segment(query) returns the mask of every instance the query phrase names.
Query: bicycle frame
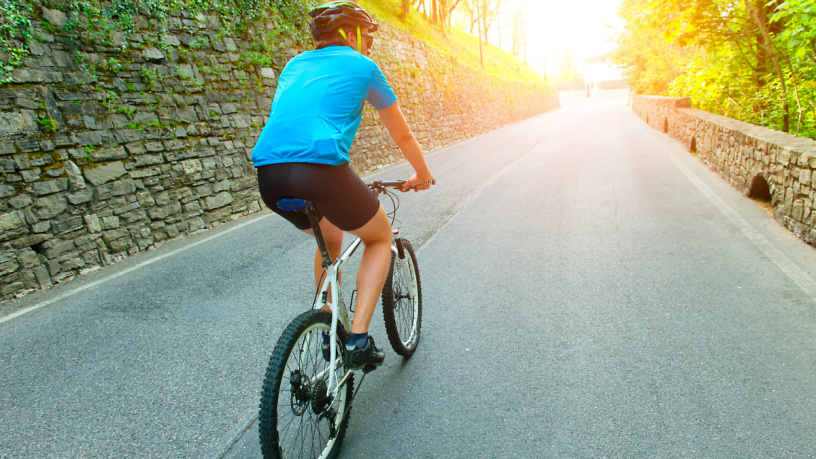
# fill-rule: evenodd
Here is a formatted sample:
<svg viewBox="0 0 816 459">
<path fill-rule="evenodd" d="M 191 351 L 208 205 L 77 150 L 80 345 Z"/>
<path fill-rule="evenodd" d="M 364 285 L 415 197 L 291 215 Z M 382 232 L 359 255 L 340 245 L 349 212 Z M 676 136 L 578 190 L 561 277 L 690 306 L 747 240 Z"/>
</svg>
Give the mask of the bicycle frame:
<svg viewBox="0 0 816 459">
<path fill-rule="evenodd" d="M 325 279 L 322 284 L 312 309 L 321 309 L 327 305 L 332 313 L 332 318 L 330 336 L 330 361 L 337 363 L 336 337 L 338 320 L 341 320 L 346 330 L 350 333 L 352 325 L 339 287 L 338 274 L 342 268 L 359 247 L 362 241 L 356 237 L 337 260 L 332 261 L 320 228 L 316 212 L 313 208 L 307 207 L 302 210 L 308 215 L 322 259 L 322 265 L 325 271 Z M 398 229 L 392 229 L 392 243 L 391 250 L 396 256 L 405 272 L 413 273 L 414 267 L 410 259 L 405 254 Z M 340 382 L 336 381 L 334 369 L 330 367 L 325 370 L 330 372 L 327 384 L 327 396 L 336 396 L 351 371 L 350 369 Z M 374 182 L 380 186 L 402 187 L 405 182 Z M 417 286 L 409 282 L 408 289 L 412 298 L 417 298 Z M 321 372 L 316 375 L 315 380 L 325 378 L 325 372 Z M 330 287 L 333 294 L 331 299 L 327 298 Z M 307 341 L 307 345 L 303 350 L 308 349 L 311 343 Z"/>
<path fill-rule="evenodd" d="M 329 307 L 332 313 L 330 348 L 330 361 L 337 362 L 337 353 L 336 338 L 338 321 L 342 321 L 344 328 L 350 332 L 352 326 L 346 305 L 339 286 L 338 274 L 363 242 L 359 238 L 355 238 L 338 259 L 331 262 L 328 251 L 318 225 L 316 216 L 312 209 L 306 209 L 310 219 L 314 218 L 313 229 L 316 229 L 315 234 L 319 249 L 323 258 L 323 266 L 325 270 L 324 279 L 312 309 L 321 309 L 325 306 Z M 398 237 L 398 230 L 393 230 L 393 243 L 390 250 L 396 254 L 404 265 L 402 269 L 409 269 L 413 272 L 413 267 L 402 251 L 401 241 Z M 342 381 L 336 381 L 334 370 L 330 371 L 327 386 L 327 395 L 332 396 L 339 392 Z M 325 376 L 325 372 L 319 372 L 314 379 L 321 379 Z M 328 293 L 330 288 L 333 293 L 330 299 Z M 415 285 L 413 288 L 412 295 L 416 296 Z M 308 349 L 308 342 L 304 349 Z"/>
</svg>

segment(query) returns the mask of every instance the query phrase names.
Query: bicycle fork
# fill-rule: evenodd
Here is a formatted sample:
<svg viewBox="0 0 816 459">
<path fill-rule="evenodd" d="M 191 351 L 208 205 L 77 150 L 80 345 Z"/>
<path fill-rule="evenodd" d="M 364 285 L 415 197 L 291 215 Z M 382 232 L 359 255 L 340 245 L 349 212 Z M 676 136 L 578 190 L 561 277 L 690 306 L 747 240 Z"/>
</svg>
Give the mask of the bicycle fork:
<svg viewBox="0 0 816 459">
<path fill-rule="evenodd" d="M 397 257 L 403 273 L 410 273 L 410 278 L 406 280 L 408 290 L 412 303 L 417 297 L 417 285 L 411 280 L 416 278 L 415 277 L 414 267 L 411 259 L 406 255 L 401 238 L 397 237 L 400 231 L 396 229 L 393 231 Z"/>
</svg>

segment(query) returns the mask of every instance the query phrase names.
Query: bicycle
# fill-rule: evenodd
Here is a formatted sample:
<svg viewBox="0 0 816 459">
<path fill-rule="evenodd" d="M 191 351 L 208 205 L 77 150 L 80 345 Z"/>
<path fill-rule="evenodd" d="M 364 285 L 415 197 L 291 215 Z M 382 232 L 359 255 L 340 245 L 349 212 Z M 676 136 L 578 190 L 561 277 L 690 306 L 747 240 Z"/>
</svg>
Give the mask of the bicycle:
<svg viewBox="0 0 816 459">
<path fill-rule="evenodd" d="M 300 315 L 289 324 L 277 342 L 266 371 L 260 402 L 259 429 L 263 458 L 335 458 L 339 452 L 347 428 L 354 392 L 354 371 L 345 369 L 343 351 L 353 319 L 353 308 L 347 309 L 338 281 L 338 273 L 361 244 L 361 240 L 356 237 L 337 260 L 332 261 L 321 232 L 313 203 L 297 199 L 281 199 L 276 204 L 279 209 L 304 212 L 308 215 L 321 256 L 325 279 L 316 293 L 312 309 Z M 384 194 L 391 198 L 394 210 L 390 213 L 393 238 L 390 268 L 382 293 L 383 313 L 387 335 L 394 351 L 401 356 L 410 357 L 417 347 L 420 336 L 422 309 L 421 287 L 416 256 L 410 242 L 399 236 L 399 228 L 394 228 L 399 200 L 390 189 L 402 189 L 406 181 L 376 181 L 368 185 L 377 196 Z M 329 359 L 323 357 L 322 334 L 329 330 Z M 375 368 L 365 367 L 357 392 L 366 374 Z M 332 313 L 322 309 L 326 304 Z M 350 304 L 354 304 L 352 291 Z M 328 298 L 329 287 L 333 294 Z"/>
</svg>

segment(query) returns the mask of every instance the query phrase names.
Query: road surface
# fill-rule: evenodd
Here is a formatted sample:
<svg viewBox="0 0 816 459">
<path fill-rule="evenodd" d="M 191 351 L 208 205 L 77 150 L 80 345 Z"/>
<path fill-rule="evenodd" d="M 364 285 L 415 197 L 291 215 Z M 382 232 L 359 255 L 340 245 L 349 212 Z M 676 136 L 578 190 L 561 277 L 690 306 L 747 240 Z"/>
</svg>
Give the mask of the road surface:
<svg viewBox="0 0 816 459">
<path fill-rule="evenodd" d="M 775 222 L 759 205 L 739 194 L 672 139 L 649 128 L 619 101 L 573 100 L 561 108 L 430 155 L 428 162 L 439 183 L 428 192 L 401 195 L 402 232 L 419 250 L 424 305 L 423 338 L 415 355 L 406 362 L 387 349 L 386 364 L 367 377 L 355 403 L 341 458 L 722 457 L 811 457 L 816 451 L 816 298 L 816 252 Z M 77 280 L 0 307 L 0 315 L 39 305 L 35 310 L 0 323 L 0 457 L 259 458 L 256 416 L 265 363 L 284 326 L 311 303 L 310 268 L 315 243 L 275 215 L 266 212 L 126 260 Z M 367 178 L 399 179 L 410 175 L 409 167 L 401 164 Z M 387 347 L 379 309 L 371 332 Z"/>
</svg>

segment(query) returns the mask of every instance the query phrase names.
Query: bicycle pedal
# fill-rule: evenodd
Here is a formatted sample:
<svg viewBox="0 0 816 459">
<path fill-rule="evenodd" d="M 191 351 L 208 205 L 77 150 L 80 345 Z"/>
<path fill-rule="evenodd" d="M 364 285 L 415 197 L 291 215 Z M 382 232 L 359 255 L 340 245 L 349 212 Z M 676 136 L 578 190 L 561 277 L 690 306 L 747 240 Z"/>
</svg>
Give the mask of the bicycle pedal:
<svg viewBox="0 0 816 459">
<path fill-rule="evenodd" d="M 365 375 L 377 369 L 379 367 L 375 365 L 367 365 L 362 369 Z"/>
</svg>

